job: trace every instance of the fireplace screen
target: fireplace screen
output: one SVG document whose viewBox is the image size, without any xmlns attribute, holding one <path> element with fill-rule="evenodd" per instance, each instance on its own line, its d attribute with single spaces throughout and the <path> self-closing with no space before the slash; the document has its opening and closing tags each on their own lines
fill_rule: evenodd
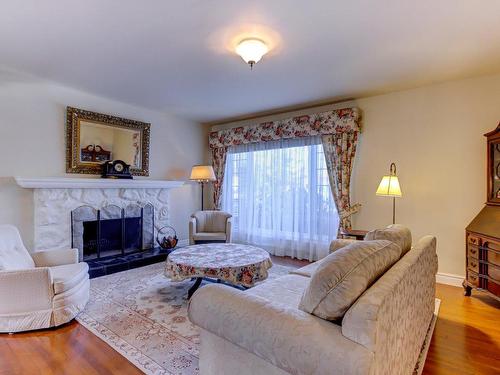
<svg viewBox="0 0 500 375">
<path fill-rule="evenodd" d="M 115 205 L 109 205 L 97 210 L 89 206 L 81 206 L 71 212 L 72 236 L 72 247 L 79 249 L 80 260 L 96 259 L 114 255 L 123 255 L 139 251 L 150 249 L 154 247 L 154 207 L 149 203 L 143 206 L 137 205 L 130 205 L 123 209 Z"/>
</svg>

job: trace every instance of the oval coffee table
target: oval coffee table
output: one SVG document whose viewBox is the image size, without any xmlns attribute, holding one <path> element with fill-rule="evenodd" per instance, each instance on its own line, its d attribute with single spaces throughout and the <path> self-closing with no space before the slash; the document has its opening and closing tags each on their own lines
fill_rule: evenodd
<svg viewBox="0 0 500 375">
<path fill-rule="evenodd" d="M 247 245 L 227 243 L 214 243 L 212 244 L 203 244 L 190 246 L 176 250 L 170 253 L 166 261 L 165 270 L 164 275 L 174 281 L 181 281 L 187 279 L 196 278 L 194 285 L 189 289 L 188 298 L 197 290 L 204 278 L 214 279 L 228 283 L 235 286 L 242 286 L 246 288 L 254 286 L 256 282 L 264 280 L 268 277 L 268 269 L 272 267 L 272 262 L 268 252 L 257 247 Z"/>
</svg>

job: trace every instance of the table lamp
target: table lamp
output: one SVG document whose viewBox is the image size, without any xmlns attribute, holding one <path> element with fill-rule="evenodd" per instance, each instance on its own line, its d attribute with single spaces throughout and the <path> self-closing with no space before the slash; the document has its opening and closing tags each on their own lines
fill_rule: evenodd
<svg viewBox="0 0 500 375">
<path fill-rule="evenodd" d="M 401 197 L 402 195 L 398 178 L 396 174 L 396 167 L 395 163 L 391 163 L 390 168 L 390 175 L 383 176 L 381 181 L 376 192 L 376 196 L 385 196 L 393 198 L 393 224 L 395 224 L 395 197 Z"/>
<path fill-rule="evenodd" d="M 196 165 L 192 167 L 190 179 L 191 180 L 199 182 L 201 186 L 201 210 L 204 211 L 204 184 L 216 180 L 213 168 L 212 166 L 204 165 Z"/>
</svg>

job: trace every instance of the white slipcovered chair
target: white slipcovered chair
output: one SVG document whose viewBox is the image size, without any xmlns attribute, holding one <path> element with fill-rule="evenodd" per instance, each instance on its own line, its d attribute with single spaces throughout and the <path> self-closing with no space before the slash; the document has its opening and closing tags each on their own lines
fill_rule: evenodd
<svg viewBox="0 0 500 375">
<path fill-rule="evenodd" d="M 63 324 L 73 319 L 85 306 L 89 299 L 89 284 L 88 264 L 78 261 L 78 249 L 73 249 L 42 251 L 29 254 L 23 243 L 17 228 L 11 225 L 0 225 L 0 332 L 18 332 L 53 327 Z"/>
<path fill-rule="evenodd" d="M 189 238 L 190 246 L 197 243 L 218 242 L 231 242 L 231 217 L 232 215 L 226 212 L 213 210 L 207 210 L 203 211 L 199 211 L 191 215 L 191 218 L 189 224 Z"/>
</svg>

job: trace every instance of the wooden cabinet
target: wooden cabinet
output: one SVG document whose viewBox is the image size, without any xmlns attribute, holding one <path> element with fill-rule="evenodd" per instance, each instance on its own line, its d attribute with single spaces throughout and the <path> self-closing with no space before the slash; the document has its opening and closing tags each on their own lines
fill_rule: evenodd
<svg viewBox="0 0 500 375">
<path fill-rule="evenodd" d="M 481 290 L 500 300 L 500 123 L 495 130 L 484 135 L 487 137 L 487 204 L 466 228 L 466 278 L 463 284 L 466 296 L 470 296 L 472 289 Z"/>
<path fill-rule="evenodd" d="M 466 296 L 470 296 L 472 288 L 480 289 L 487 292 L 500 299 L 500 239 L 494 239 L 478 233 L 467 231 L 466 235 L 467 237 L 466 243 L 467 251 L 466 261 L 467 263 L 467 277 L 464 283 L 465 291 Z"/>
</svg>

